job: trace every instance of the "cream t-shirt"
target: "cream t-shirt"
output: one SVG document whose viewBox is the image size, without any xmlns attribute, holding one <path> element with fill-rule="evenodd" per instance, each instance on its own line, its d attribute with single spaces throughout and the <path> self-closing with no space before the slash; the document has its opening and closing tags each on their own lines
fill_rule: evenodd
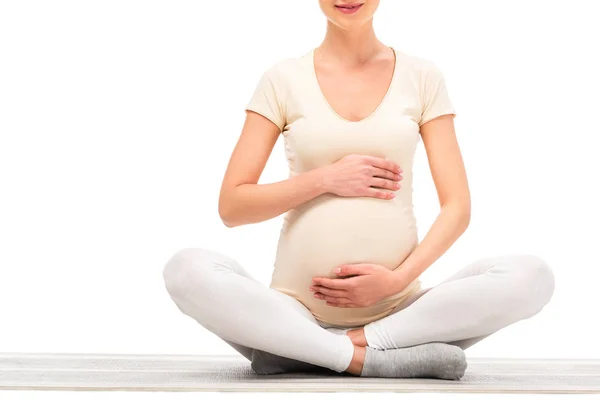
<svg viewBox="0 0 600 400">
<path fill-rule="evenodd" d="M 314 298 L 309 288 L 313 276 L 336 277 L 332 269 L 347 263 L 374 263 L 395 270 L 419 243 L 412 201 L 413 159 L 420 137 L 419 126 L 443 114 L 456 114 L 448 94 L 443 74 L 432 61 L 393 49 L 397 57 L 390 86 L 381 103 L 369 116 L 357 122 L 345 120 L 331 108 L 319 86 L 314 69 L 314 49 L 300 57 L 281 60 L 265 70 L 246 108 L 266 117 L 281 129 L 290 177 L 320 167 L 331 164 L 350 154 L 362 154 L 390 159 L 399 164 L 403 171 L 402 187 L 395 192 L 396 197 L 392 200 L 363 197 L 341 197 L 328 192 L 286 212 L 280 233 L 270 287 L 293 297 L 306 306 L 318 321 L 341 327 L 361 326 L 385 316 L 412 294 L 421 288 L 421 281 L 417 278 L 401 292 L 387 298 L 372 306 L 359 308 L 346 308 L 330 306 L 323 300 Z"/>
</svg>

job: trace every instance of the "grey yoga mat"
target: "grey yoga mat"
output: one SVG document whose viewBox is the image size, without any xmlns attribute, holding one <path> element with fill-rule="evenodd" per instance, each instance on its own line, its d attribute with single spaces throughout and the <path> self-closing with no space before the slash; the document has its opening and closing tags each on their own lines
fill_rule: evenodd
<svg viewBox="0 0 600 400">
<path fill-rule="evenodd" d="M 263 376 L 255 374 L 245 358 L 235 355 L 211 356 L 207 355 L 109 354 L 0 353 L 0 390 L 59 390 L 187 391 L 296 392 L 425 392 L 476 393 L 600 393 L 600 359 L 518 359 L 496 358 L 468 358 L 468 366 L 465 376 L 459 381 L 449 381 L 434 379 L 407 379 L 365 378 L 340 375 L 334 372 L 330 374 L 298 373 Z"/>
</svg>

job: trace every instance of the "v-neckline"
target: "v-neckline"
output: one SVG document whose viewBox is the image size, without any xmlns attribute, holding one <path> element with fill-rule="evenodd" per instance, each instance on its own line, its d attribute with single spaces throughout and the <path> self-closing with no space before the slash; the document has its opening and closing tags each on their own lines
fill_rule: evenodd
<svg viewBox="0 0 600 400">
<path fill-rule="evenodd" d="M 394 55 L 394 65 L 390 82 L 383 97 L 375 109 L 367 116 L 357 121 L 348 120 L 340 115 L 338 113 L 331 105 L 327 99 L 318 80 L 315 64 L 315 48 L 312 49 L 309 56 L 310 65 L 310 69 L 312 73 L 312 78 L 317 90 L 320 94 L 324 103 L 335 116 L 346 123 L 353 124 L 359 124 L 373 117 L 383 106 L 392 91 L 396 78 L 398 67 L 398 55 L 396 50 L 391 46 L 389 46 Z"/>
</svg>

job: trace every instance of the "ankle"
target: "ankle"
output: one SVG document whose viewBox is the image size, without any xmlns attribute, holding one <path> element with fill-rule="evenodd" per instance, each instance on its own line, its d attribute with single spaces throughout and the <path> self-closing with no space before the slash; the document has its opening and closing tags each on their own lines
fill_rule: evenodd
<svg viewBox="0 0 600 400">
<path fill-rule="evenodd" d="M 368 345 L 367 342 L 363 327 L 359 327 L 361 328 L 353 329 L 346 331 L 346 335 L 351 339 L 352 343 L 356 346 L 365 347 Z"/>
<path fill-rule="evenodd" d="M 354 353 L 349 367 L 344 371 L 357 376 L 361 375 L 364 363 L 366 353 L 366 349 L 367 348 L 355 345 L 354 348 Z"/>
</svg>

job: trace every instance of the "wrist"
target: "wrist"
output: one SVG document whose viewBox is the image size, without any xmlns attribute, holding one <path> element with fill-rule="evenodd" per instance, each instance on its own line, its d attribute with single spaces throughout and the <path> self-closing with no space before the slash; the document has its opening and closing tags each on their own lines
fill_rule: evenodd
<svg viewBox="0 0 600 400">
<path fill-rule="evenodd" d="M 399 293 L 405 289 L 407 285 L 407 278 L 404 270 L 403 272 L 401 267 L 391 271 L 391 276 L 390 283 L 389 287 L 392 292 L 392 295 Z"/>
<path fill-rule="evenodd" d="M 330 192 L 330 183 L 328 170 L 327 166 L 323 167 L 317 168 L 311 171 L 314 175 L 315 185 L 318 189 L 319 194 L 324 194 Z"/>
</svg>

